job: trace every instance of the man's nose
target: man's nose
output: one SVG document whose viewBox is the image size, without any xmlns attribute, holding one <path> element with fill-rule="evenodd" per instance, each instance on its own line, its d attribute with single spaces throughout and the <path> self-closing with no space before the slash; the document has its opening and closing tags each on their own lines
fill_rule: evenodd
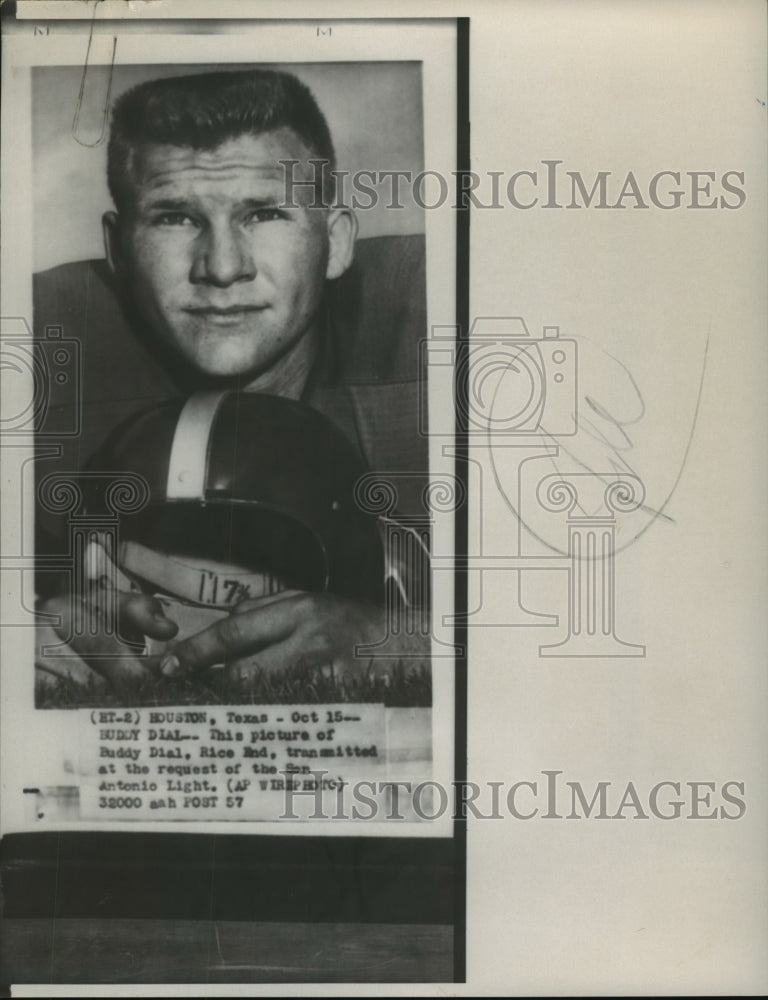
<svg viewBox="0 0 768 1000">
<path fill-rule="evenodd" d="M 256 268 L 245 236 L 236 225 L 228 223 L 212 226 L 200 235 L 191 270 L 191 278 L 192 282 L 209 283 L 222 288 L 239 281 L 252 280 L 256 274 Z"/>
</svg>

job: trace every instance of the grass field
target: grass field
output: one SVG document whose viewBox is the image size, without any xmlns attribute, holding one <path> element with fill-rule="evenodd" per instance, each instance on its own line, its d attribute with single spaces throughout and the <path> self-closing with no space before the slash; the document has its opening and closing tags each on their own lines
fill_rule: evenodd
<svg viewBox="0 0 768 1000">
<path fill-rule="evenodd" d="M 118 706 L 133 707 L 172 705 L 245 704 L 317 704 L 340 703 L 382 703 L 388 707 L 430 707 L 432 703 L 431 668 L 421 663 L 413 665 L 406 661 L 395 661 L 385 674 L 375 677 L 369 675 L 340 681 L 321 672 L 289 671 L 277 677 L 256 673 L 246 681 L 235 680 L 221 671 L 210 671 L 206 678 L 168 678 L 148 674 L 138 682 L 117 692 L 104 689 L 103 683 L 77 683 L 67 678 L 58 678 L 56 682 L 36 686 L 36 708 L 51 709 Z"/>
</svg>

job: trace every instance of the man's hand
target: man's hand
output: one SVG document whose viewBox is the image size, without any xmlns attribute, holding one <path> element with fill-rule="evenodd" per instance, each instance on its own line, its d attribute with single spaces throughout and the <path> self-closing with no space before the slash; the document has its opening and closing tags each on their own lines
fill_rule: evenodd
<svg viewBox="0 0 768 1000">
<path fill-rule="evenodd" d="M 203 631 L 176 644 L 161 664 L 162 673 L 193 672 L 224 662 L 233 679 L 246 680 L 258 673 L 276 675 L 295 670 L 311 670 L 315 668 L 331 668 L 336 679 L 359 678 L 367 673 L 376 660 L 367 655 L 355 655 L 355 646 L 379 644 L 387 635 L 386 608 L 382 605 L 367 604 L 325 593 L 310 593 L 287 591 L 280 594 L 244 601 L 231 614 Z M 402 656 L 416 656 L 415 662 L 427 662 L 429 655 L 429 638 L 419 634 L 400 639 Z M 378 664 L 385 665 L 393 661 L 381 660 Z"/>
<path fill-rule="evenodd" d="M 67 593 L 49 599 L 38 606 L 38 613 L 52 616 L 51 624 L 40 624 L 36 631 L 36 666 L 39 684 L 56 683 L 56 678 L 68 679 L 77 685 L 91 684 L 98 688 L 106 682 L 119 693 L 140 681 L 149 672 L 150 662 L 138 655 L 144 644 L 144 636 L 168 641 L 176 634 L 177 626 L 163 614 L 162 604 L 153 597 L 131 592 L 116 592 L 118 629 L 110 634 L 106 627 L 105 603 L 109 596 L 109 591 L 93 587 L 87 598 Z M 61 646 L 57 654 L 43 649 L 51 646 Z"/>
</svg>

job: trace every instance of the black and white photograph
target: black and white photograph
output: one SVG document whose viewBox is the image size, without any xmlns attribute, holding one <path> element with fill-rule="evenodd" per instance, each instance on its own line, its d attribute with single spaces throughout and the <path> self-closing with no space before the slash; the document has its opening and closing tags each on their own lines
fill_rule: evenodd
<svg viewBox="0 0 768 1000">
<path fill-rule="evenodd" d="M 67 350 L 81 362 L 79 381 L 54 382 L 40 428 L 45 439 L 65 442 L 55 462 L 44 455 L 38 464 L 36 529 L 41 562 L 80 547 L 78 588 L 40 570 L 41 609 L 62 621 L 57 634 L 71 640 L 66 651 L 41 642 L 36 689 L 37 707 L 382 700 L 407 707 L 430 708 L 428 526 L 409 527 L 427 516 L 428 439 L 420 422 L 420 344 L 426 333 L 424 214 L 413 201 L 391 234 L 375 188 L 362 200 L 361 173 L 376 180 L 385 167 L 415 177 L 423 167 L 421 67 L 418 63 L 339 64 L 304 67 L 132 67 L 111 71 L 109 140 L 80 147 L 65 113 L 83 74 L 78 66 L 33 71 L 33 150 L 37 251 L 42 259 L 75 258 L 37 272 L 33 307 L 37 335 L 54 359 Z M 344 173 L 337 165 L 334 137 L 302 70 L 340 120 L 336 132 Z M 146 210 L 137 198 L 145 155 L 155 159 Z M 283 138 L 248 155 L 237 147 L 274 132 Z M 200 161 L 167 168 L 175 149 L 200 151 Z M 105 209 L 94 211 L 93 191 L 106 182 Z M 79 127 L 103 114 L 82 102 Z M 104 240 L 100 258 L 77 260 L 98 240 Z M 212 213 L 227 198 L 226 233 Z M 365 216 L 373 197 L 385 226 Z M 374 138 L 362 123 L 372 114 L 381 123 Z M 222 188 L 205 188 L 206 177 L 222 176 Z M 99 590 L 121 594 L 112 609 Z M 390 503 L 379 492 L 403 484 Z M 112 515 L 112 537 L 98 529 Z"/>
<path fill-rule="evenodd" d="M 0 991 L 3 995 L 566 996 L 763 995 L 766 991 L 766 557 L 768 110 L 764 0 L 476 0 L 463 7 L 448 0 L 284 0 L 9 0 L 3 5 L 0 507 Z"/>
<path fill-rule="evenodd" d="M 450 784 L 454 753 L 453 535 L 467 507 L 451 458 L 430 459 L 430 423 L 453 434 L 453 406 L 432 394 L 425 362 L 429 317 L 448 329 L 456 320 L 453 211 L 426 213 L 456 162 L 456 100 L 436 103 L 435 90 L 456 91 L 456 23 L 439 21 L 432 30 L 372 23 L 361 39 L 333 44 L 333 28 L 277 22 L 232 52 L 232 26 L 222 21 L 205 40 L 191 35 L 76 36 L 25 65 L 23 86 L 30 100 L 28 205 L 31 308 L 3 331 L 16 402 L 7 437 L 25 448 L 19 524 L 33 525 L 31 568 L 19 565 L 22 607 L 34 613 L 34 647 L 26 679 L 15 684 L 16 723 L 43 736 L 22 766 L 16 802 L 37 868 L 46 867 L 44 832 L 65 829 L 75 856 L 83 843 L 75 831 L 94 831 L 108 856 L 148 844 L 133 894 L 115 900 L 114 915 L 165 916 L 148 862 L 197 835 L 195 851 L 220 838 L 222 915 L 261 917 L 231 856 L 252 844 L 251 876 L 277 895 L 291 949 L 316 932 L 312 921 L 355 922 L 351 968 L 288 958 L 288 943 L 271 972 L 254 959 L 245 980 L 450 980 L 454 973 L 454 895 L 464 875 L 443 793 Z M 184 946 L 190 952 L 210 939 L 210 924 L 191 922 Z M 159 955 L 139 975 L 145 981 L 179 976 Z M 104 863 L 91 857 L 83 880 L 95 895 L 104 879 Z M 232 977 L 225 961 L 218 970 L 183 972 L 181 982 Z M 403 954 L 381 975 L 365 971 L 397 943 Z M 376 887 L 387 870 L 410 883 L 394 896 Z M 359 885 L 352 901 L 328 899 L 339 878 Z M 441 579 L 434 585 L 430 554 L 439 547 Z M 154 932 L 146 923 L 130 931 L 138 942 Z M 387 927 L 366 937 L 366 922 Z M 200 877 L 193 859 L 184 877 Z"/>
<path fill-rule="evenodd" d="M 82 66 L 43 66 L 32 69 L 32 142 L 35 268 L 33 310 L 39 364 L 54 373 L 36 413 L 35 543 L 37 632 L 34 705 L 41 709 L 223 705 L 309 705 L 314 726 L 348 703 L 382 706 L 377 725 L 418 743 L 424 763 L 431 759 L 430 494 L 429 445 L 428 388 L 422 359 L 427 323 L 424 209 L 414 199 L 413 177 L 424 177 L 422 63 L 400 62 L 259 65 L 96 66 L 84 87 Z M 333 750 L 345 754 L 355 727 L 332 734 Z M 383 180 L 410 179 L 407 204 Z M 319 757 L 315 746 L 294 749 L 307 760 Z M 142 818 L 164 816 L 160 799 Z M 105 141 L 79 138 L 100 127 Z M 360 750 L 385 755 L 374 739 Z M 76 123 L 67 116 L 76 94 Z"/>
</svg>

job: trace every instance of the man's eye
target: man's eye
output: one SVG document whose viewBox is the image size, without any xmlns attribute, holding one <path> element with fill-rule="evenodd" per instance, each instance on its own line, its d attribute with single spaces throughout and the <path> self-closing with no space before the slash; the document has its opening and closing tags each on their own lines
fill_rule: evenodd
<svg viewBox="0 0 768 1000">
<path fill-rule="evenodd" d="M 194 220 L 189 216 L 182 212 L 166 212 L 157 215 L 154 219 L 155 225 L 162 226 L 191 226 L 195 225 Z"/>
<path fill-rule="evenodd" d="M 286 218 L 286 213 L 276 207 L 265 207 L 251 211 L 246 217 L 246 222 L 252 222 L 261 223 L 275 221 Z"/>
</svg>

